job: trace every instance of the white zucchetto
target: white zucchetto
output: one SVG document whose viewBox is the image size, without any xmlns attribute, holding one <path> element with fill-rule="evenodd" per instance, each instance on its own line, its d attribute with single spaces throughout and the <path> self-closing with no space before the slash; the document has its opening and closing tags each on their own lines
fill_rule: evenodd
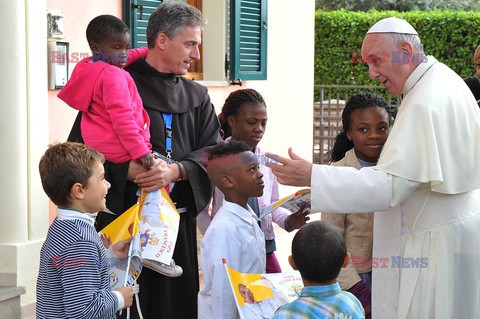
<svg viewBox="0 0 480 319">
<path fill-rule="evenodd" d="M 367 34 L 376 33 L 390 33 L 407 34 L 418 35 L 417 31 L 406 21 L 402 19 L 394 17 L 390 17 L 381 20 L 376 23 L 368 30 Z"/>
</svg>

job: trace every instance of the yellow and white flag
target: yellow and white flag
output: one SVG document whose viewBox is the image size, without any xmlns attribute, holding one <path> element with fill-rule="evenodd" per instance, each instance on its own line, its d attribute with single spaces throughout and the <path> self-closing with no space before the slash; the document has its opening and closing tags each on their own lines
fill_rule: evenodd
<svg viewBox="0 0 480 319">
<path fill-rule="evenodd" d="M 142 258 L 155 260 L 166 264 L 170 264 L 173 255 L 178 233 L 180 219 L 180 215 L 165 188 L 160 190 L 148 193 L 141 192 L 139 220 L 138 224 L 141 244 Z"/>
<path fill-rule="evenodd" d="M 131 207 L 103 229 L 99 232 L 104 235 L 111 245 L 113 245 L 123 240 L 124 240 L 134 237 L 130 244 L 129 257 L 125 260 L 117 260 L 113 263 L 109 263 L 110 288 L 113 290 L 123 286 L 129 286 L 133 285 L 140 275 L 142 267 L 140 252 L 139 218 L 140 206 L 138 202 Z"/>
<path fill-rule="evenodd" d="M 272 318 L 276 310 L 281 306 L 289 302 L 288 298 L 284 294 L 281 290 L 277 289 L 268 279 L 264 278 L 263 274 L 257 274 L 241 273 L 227 265 L 226 259 L 221 259 L 224 265 L 228 276 L 239 314 L 242 319 L 259 319 Z"/>
<path fill-rule="evenodd" d="M 136 235 L 139 230 L 138 224 L 139 220 L 139 204 L 138 202 L 131 207 L 112 222 L 100 231 L 111 243 L 112 245 L 118 242 L 129 238 Z"/>
</svg>

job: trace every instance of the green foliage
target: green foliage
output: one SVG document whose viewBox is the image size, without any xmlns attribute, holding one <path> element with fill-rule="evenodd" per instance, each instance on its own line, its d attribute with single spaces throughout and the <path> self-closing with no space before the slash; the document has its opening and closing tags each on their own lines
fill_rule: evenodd
<svg viewBox="0 0 480 319">
<path fill-rule="evenodd" d="M 480 41 L 480 12 L 451 11 L 445 10 L 400 12 L 388 11 L 356 12 L 341 10 L 328 12 L 318 10 L 316 14 L 315 49 L 315 84 L 371 85 L 379 85 L 379 83 L 369 79 L 368 68 L 361 60 L 360 52 L 363 39 L 368 29 L 376 22 L 384 18 L 394 16 L 405 19 L 416 29 L 424 46 L 425 53 L 433 56 L 451 68 L 462 77 L 473 76 L 475 72 L 473 61 L 473 54 Z"/>
<path fill-rule="evenodd" d="M 344 9 L 354 11 L 363 11 L 376 10 L 380 11 L 391 10 L 400 11 L 425 10 L 447 9 L 452 10 L 460 10 L 467 11 L 471 10 L 476 11 L 480 10 L 480 2 L 477 0 L 316 0 L 316 9 L 328 11 Z"/>
</svg>

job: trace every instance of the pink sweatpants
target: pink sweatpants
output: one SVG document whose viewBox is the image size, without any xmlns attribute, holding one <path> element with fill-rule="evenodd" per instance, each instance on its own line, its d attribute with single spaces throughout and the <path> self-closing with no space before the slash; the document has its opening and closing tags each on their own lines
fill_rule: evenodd
<svg viewBox="0 0 480 319">
<path fill-rule="evenodd" d="M 271 252 L 266 254 L 266 273 L 281 273 L 282 271 L 279 263 L 274 253 L 275 252 Z"/>
</svg>

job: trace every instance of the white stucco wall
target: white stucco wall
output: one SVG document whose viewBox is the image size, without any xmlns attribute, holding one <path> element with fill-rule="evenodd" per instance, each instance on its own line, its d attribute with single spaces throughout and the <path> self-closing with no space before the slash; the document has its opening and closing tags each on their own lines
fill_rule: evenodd
<svg viewBox="0 0 480 319">
<path fill-rule="evenodd" d="M 287 0 L 268 1 L 268 30 L 267 81 L 245 81 L 243 87 L 253 88 L 261 93 L 267 104 L 268 120 L 267 129 L 261 144 L 263 149 L 287 157 L 288 146 L 292 146 L 295 152 L 299 155 L 310 160 L 312 159 L 313 130 L 314 36 L 314 18 L 315 4 L 313 0 L 292 2 Z M 221 88 L 210 87 L 209 92 L 218 114 L 226 98 L 231 91 L 240 88 L 235 87 Z M 281 195 L 287 195 L 294 191 L 292 188 L 281 187 Z"/>
</svg>

